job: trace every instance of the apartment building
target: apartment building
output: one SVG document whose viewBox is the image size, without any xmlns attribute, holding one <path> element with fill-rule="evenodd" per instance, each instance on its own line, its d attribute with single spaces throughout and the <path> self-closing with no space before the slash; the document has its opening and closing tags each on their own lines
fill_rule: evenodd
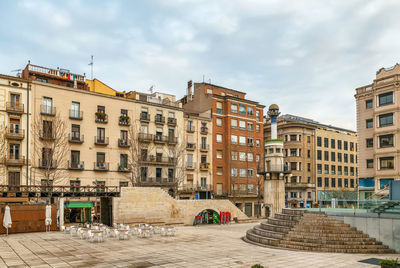
<svg viewBox="0 0 400 268">
<path fill-rule="evenodd" d="M 3 161 L 0 166 L 0 184 L 5 184 L 18 185 L 22 183 L 27 183 L 29 171 L 28 166 L 29 162 L 28 155 L 28 135 L 29 125 L 27 113 L 28 109 L 27 104 L 29 83 L 23 79 L 15 77 L 0 75 L 0 127 L 1 131 L 0 140 L 0 156 Z"/>
<path fill-rule="evenodd" d="M 287 206 L 292 207 L 310 207 L 320 200 L 329 202 L 332 198 L 352 200 L 357 200 L 356 163 L 356 132 L 328 125 L 321 124 L 314 120 L 292 115 L 283 115 L 278 118 L 278 138 L 284 141 L 284 155 L 285 163 L 291 170 L 291 175 L 285 176 L 285 190 Z M 266 140 L 270 139 L 269 134 L 270 122 L 267 122 L 265 126 Z"/>
<path fill-rule="evenodd" d="M 370 198 L 372 196 L 381 197 L 388 195 L 388 186 L 391 181 L 399 179 L 400 161 L 396 144 L 400 143 L 400 135 L 397 134 L 399 129 L 399 118 L 400 114 L 398 111 L 400 104 L 398 100 L 399 98 L 400 65 L 398 64 L 390 68 L 382 68 L 376 72 L 376 77 L 370 84 L 357 88 L 355 96 L 357 111 L 357 121 L 358 141 L 359 175 L 360 199 Z"/>
<path fill-rule="evenodd" d="M 212 130 L 211 118 L 208 116 L 202 116 L 185 113 L 184 116 L 185 146 L 185 167 L 186 167 L 184 180 L 180 189 L 180 199 L 211 199 L 213 190 L 212 177 Z"/>
<path fill-rule="evenodd" d="M 3 96 L 1 121 L 13 136 L 9 146 L 12 159 L 3 171 L 3 183 L 8 184 L 28 184 L 43 185 L 47 182 L 43 171 L 62 170 L 64 174 L 53 183 L 57 185 L 86 186 L 125 186 L 134 185 L 162 187 L 175 195 L 177 171 L 181 162 L 178 148 L 183 142 L 183 130 L 184 122 L 182 105 L 175 100 L 175 96 L 156 92 L 151 94 L 132 92 L 125 94 L 113 95 L 91 91 L 88 86 L 81 84 L 86 81 L 84 76 L 71 73 L 66 70 L 59 70 L 28 64 L 23 73 L 23 79 L 3 75 L 0 82 Z M 67 140 L 65 159 L 54 159 L 54 150 L 52 144 L 57 141 L 56 132 L 61 128 L 57 121 L 61 121 L 66 131 L 59 136 Z M 28 155 L 30 160 L 28 176 L 24 175 L 26 171 L 22 168 Z M 24 129 L 32 125 L 29 138 L 24 136 Z M 28 104 L 31 124 L 26 122 L 26 114 Z M 29 102 L 27 96 L 27 85 L 28 77 L 30 82 Z M 42 128 L 37 132 L 33 132 L 34 125 Z M 134 173 L 138 173 L 137 180 L 133 180 Z M 17 176 L 27 178 L 17 180 Z M 16 175 L 10 172 L 20 173 Z"/>
<path fill-rule="evenodd" d="M 246 93 L 231 89 L 203 82 L 204 83 L 194 83 L 194 91 L 192 95 L 191 83 L 189 83 L 187 95 L 181 100 L 184 105 L 185 112 L 197 114 L 201 113 L 210 112 L 212 120 L 212 169 L 214 198 L 228 198 L 233 202 L 249 216 L 253 216 L 260 210 L 258 204 L 263 188 L 263 180 L 259 180 L 256 175 L 258 169 L 262 162 L 264 152 L 263 145 L 263 110 L 264 106 L 255 101 L 247 100 L 245 97 Z"/>
</svg>

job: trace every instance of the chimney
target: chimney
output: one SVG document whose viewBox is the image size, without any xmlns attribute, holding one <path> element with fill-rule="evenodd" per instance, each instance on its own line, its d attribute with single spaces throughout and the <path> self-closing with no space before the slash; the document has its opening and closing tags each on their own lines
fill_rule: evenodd
<svg viewBox="0 0 400 268">
<path fill-rule="evenodd" d="M 190 80 L 189 82 L 188 80 L 187 91 L 187 101 L 192 101 L 192 80 Z"/>
</svg>

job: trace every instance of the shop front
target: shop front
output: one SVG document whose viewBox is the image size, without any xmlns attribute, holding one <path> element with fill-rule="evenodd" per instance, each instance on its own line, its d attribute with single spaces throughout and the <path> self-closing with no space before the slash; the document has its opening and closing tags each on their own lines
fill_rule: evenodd
<svg viewBox="0 0 400 268">
<path fill-rule="evenodd" d="M 64 206 L 64 211 L 65 223 L 90 223 L 93 221 L 92 216 L 92 210 L 94 206 L 93 202 L 66 202 Z"/>
</svg>

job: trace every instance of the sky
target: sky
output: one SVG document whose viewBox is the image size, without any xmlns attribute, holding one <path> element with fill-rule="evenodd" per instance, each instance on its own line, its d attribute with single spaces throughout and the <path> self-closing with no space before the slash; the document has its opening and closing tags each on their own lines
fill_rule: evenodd
<svg viewBox="0 0 400 268">
<path fill-rule="evenodd" d="M 372 83 L 378 68 L 392 66 L 399 62 L 400 40 L 400 2 L 396 0 L 375 1 L 359 0 L 307 0 L 282 1 L 278 0 L 205 0 L 81 1 L 77 0 L 61 1 L 21 1 L 1 0 L 0 5 L 0 73 L 10 75 L 17 74 L 13 70 L 24 68 L 29 59 L 33 64 L 54 68 L 61 67 L 90 78 L 90 57 L 94 54 L 94 77 L 121 91 L 135 90 L 147 92 L 152 85 L 154 90 L 174 94 L 179 98 L 185 94 L 187 81 L 206 82 L 246 92 L 249 99 L 258 101 L 268 107 L 272 103 L 277 103 L 282 113 L 308 117 L 323 123 L 356 130 L 355 88 Z"/>
</svg>

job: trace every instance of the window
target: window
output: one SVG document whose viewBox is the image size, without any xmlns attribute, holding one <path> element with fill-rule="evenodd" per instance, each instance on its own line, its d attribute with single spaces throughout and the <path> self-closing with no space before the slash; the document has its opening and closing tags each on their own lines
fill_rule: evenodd
<svg viewBox="0 0 400 268">
<path fill-rule="evenodd" d="M 317 164 L 317 170 L 318 174 L 322 174 L 322 164 Z"/>
<path fill-rule="evenodd" d="M 253 162 L 253 153 L 249 152 L 247 155 L 247 158 L 249 162 Z"/>
<path fill-rule="evenodd" d="M 269 148 L 268 151 L 269 154 L 273 154 L 274 153 L 274 149 L 273 148 Z"/>
<path fill-rule="evenodd" d="M 237 144 L 238 142 L 238 136 L 236 135 L 231 135 L 231 143 L 233 144 Z"/>
<path fill-rule="evenodd" d="M 344 179 L 344 187 L 348 188 L 349 187 L 348 183 L 348 179 Z"/>
<path fill-rule="evenodd" d="M 344 156 L 344 163 L 348 163 L 348 154 L 345 153 Z"/>
<path fill-rule="evenodd" d="M 317 160 L 322 160 L 322 151 L 321 150 L 317 150 Z"/>
<path fill-rule="evenodd" d="M 218 143 L 222 143 L 222 134 L 216 134 L 216 140 Z"/>
<path fill-rule="evenodd" d="M 242 161 L 246 161 L 246 153 L 244 152 L 239 152 L 239 160 Z"/>
<path fill-rule="evenodd" d="M 248 169 L 247 172 L 248 174 L 246 175 L 250 178 L 252 178 L 254 175 L 254 170 L 252 169 Z"/>
<path fill-rule="evenodd" d="M 367 168 L 373 168 L 373 159 L 368 159 L 367 158 L 366 163 Z"/>
<path fill-rule="evenodd" d="M 248 184 L 248 193 L 254 193 L 254 184 Z"/>
<path fill-rule="evenodd" d="M 379 126 L 381 127 L 393 125 L 393 113 L 389 113 L 387 114 L 379 115 Z"/>
<path fill-rule="evenodd" d="M 233 177 L 237 177 L 238 174 L 237 171 L 238 173 L 237 169 L 238 168 L 231 168 L 231 176 Z"/>
<path fill-rule="evenodd" d="M 394 169 L 394 157 L 381 157 L 380 159 L 379 157 L 380 165 L 380 169 Z"/>
<path fill-rule="evenodd" d="M 73 124 L 71 128 L 71 140 L 78 141 L 80 141 L 80 125 L 75 125 Z"/>
<path fill-rule="evenodd" d="M 337 142 L 337 149 L 341 150 L 342 148 L 342 142 L 343 141 L 339 140 Z"/>
<path fill-rule="evenodd" d="M 329 161 L 329 151 L 324 151 L 324 159 L 325 161 Z"/>
<path fill-rule="evenodd" d="M 307 143 L 310 144 L 311 142 L 311 137 L 309 136 L 307 136 Z"/>
<path fill-rule="evenodd" d="M 344 168 L 344 175 L 346 175 L 347 177 L 348 173 L 348 168 L 346 165 Z"/>
<path fill-rule="evenodd" d="M 387 93 L 381 94 L 378 96 L 379 102 L 379 106 L 387 105 L 392 104 L 393 104 L 393 92 L 389 92 Z"/>
<path fill-rule="evenodd" d="M 168 168 L 168 179 L 169 181 L 173 181 L 174 177 L 174 173 L 175 173 L 173 168 Z"/>
<path fill-rule="evenodd" d="M 70 114 L 71 118 L 80 118 L 80 103 L 78 102 L 72 102 L 71 107 L 71 112 Z"/>
<path fill-rule="evenodd" d="M 239 113 L 245 115 L 246 113 L 246 105 L 240 104 L 239 105 Z"/>
<path fill-rule="evenodd" d="M 323 178 L 319 177 L 317 179 L 317 185 L 318 187 L 322 187 L 322 179 Z"/>
<path fill-rule="evenodd" d="M 239 127 L 240 129 L 245 130 L 246 128 L 246 121 L 239 121 Z"/>
<path fill-rule="evenodd" d="M 297 141 L 297 135 L 290 135 L 290 141 Z"/>
<path fill-rule="evenodd" d="M 242 177 L 246 177 L 246 169 L 244 168 L 240 168 L 239 171 L 239 176 Z"/>
<path fill-rule="evenodd" d="M 43 113 L 46 114 L 52 114 L 52 98 L 47 97 L 43 97 L 42 110 Z"/>
<path fill-rule="evenodd" d="M 331 178 L 331 187 L 334 188 L 336 187 L 336 179 L 335 178 Z"/>
<path fill-rule="evenodd" d="M 342 162 L 342 153 L 338 153 L 337 156 L 338 162 Z"/>
<path fill-rule="evenodd" d="M 372 148 L 373 146 L 373 138 L 369 138 L 367 139 L 366 140 L 366 147 L 368 148 Z"/>
<path fill-rule="evenodd" d="M 247 140 L 247 142 L 248 146 L 253 147 L 254 145 L 254 141 L 252 137 L 248 137 Z"/>
<path fill-rule="evenodd" d="M 253 107 L 248 106 L 247 109 L 247 114 L 249 115 L 253 115 Z"/>
<path fill-rule="evenodd" d="M 354 151 L 354 143 L 352 142 L 350 142 L 350 151 Z"/>
<path fill-rule="evenodd" d="M 257 139 L 256 142 L 256 147 L 260 147 L 260 140 Z"/>
<path fill-rule="evenodd" d="M 206 89 L 207 94 L 213 94 L 213 90 L 209 88 Z"/>
<path fill-rule="evenodd" d="M 256 132 L 260 132 L 260 125 L 257 124 L 256 127 Z"/>
<path fill-rule="evenodd" d="M 236 161 L 238 158 L 238 152 L 234 151 L 231 151 L 232 159 L 234 161 Z"/>
<path fill-rule="evenodd" d="M 338 187 L 342 187 L 343 186 L 342 183 L 342 178 L 338 178 Z"/>
<path fill-rule="evenodd" d="M 338 166 L 338 175 L 342 175 L 342 166 Z"/>
<path fill-rule="evenodd" d="M 217 150 L 216 153 L 216 158 L 218 159 L 222 159 L 223 158 L 222 154 L 222 150 Z"/>
<path fill-rule="evenodd" d="M 105 167 L 105 153 L 99 152 L 97 152 L 96 155 L 96 163 L 97 167 Z"/>
<path fill-rule="evenodd" d="M 120 181 L 119 184 L 120 187 L 128 187 L 128 181 Z"/>
<path fill-rule="evenodd" d="M 141 167 L 140 170 L 140 175 L 141 181 L 146 181 L 148 176 L 148 167 Z"/>
<path fill-rule="evenodd" d="M 222 126 L 222 119 L 220 118 L 216 118 L 216 125 L 218 126 Z"/>
<path fill-rule="evenodd" d="M 236 113 L 238 112 L 238 105 L 235 103 L 231 103 L 231 112 Z"/>
<path fill-rule="evenodd" d="M 307 158 L 311 158 L 311 150 L 308 149 L 307 152 Z"/>
<path fill-rule="evenodd" d="M 248 131 L 253 131 L 254 130 L 253 125 L 254 124 L 249 122 L 248 121 L 247 126 Z"/>
<path fill-rule="evenodd" d="M 120 154 L 120 164 L 119 169 L 127 169 L 128 167 L 128 155 L 126 154 Z"/>
<path fill-rule="evenodd" d="M 156 168 L 156 179 L 161 179 L 162 177 L 162 168 Z"/>
<path fill-rule="evenodd" d="M 260 155 L 258 153 L 256 156 L 256 162 L 260 162 Z"/>
<path fill-rule="evenodd" d="M 380 179 L 380 189 L 388 188 L 390 183 L 391 182 L 395 180 L 393 178 L 389 178 L 387 179 Z"/>
<path fill-rule="evenodd" d="M 335 143 L 336 145 L 335 140 L 336 139 L 331 139 L 331 148 L 334 149 L 335 149 Z"/>
<path fill-rule="evenodd" d="M 329 139 L 328 138 L 324 138 L 324 146 L 325 148 L 329 148 Z"/>
<path fill-rule="evenodd" d="M 350 176 L 354 176 L 354 167 L 350 167 Z"/>
<path fill-rule="evenodd" d="M 329 178 L 324 178 L 324 187 L 329 187 Z"/>
<path fill-rule="evenodd" d="M 366 122 L 366 128 L 373 128 L 373 119 L 367 119 Z"/>
<path fill-rule="evenodd" d="M 369 100 L 367 100 L 365 101 L 366 105 L 366 109 L 370 109 L 373 108 L 373 100 L 371 99 Z"/>
<path fill-rule="evenodd" d="M 97 128 L 97 142 L 100 143 L 104 143 L 106 142 L 105 135 L 105 129 L 103 128 Z"/>
<path fill-rule="evenodd" d="M 331 161 L 335 162 L 335 152 L 331 152 Z"/>
<path fill-rule="evenodd" d="M 383 135 L 379 136 L 379 147 L 382 148 L 389 147 L 393 147 L 394 145 L 394 135 L 392 134 L 386 134 L 388 135 Z"/>
<path fill-rule="evenodd" d="M 352 154 L 350 154 L 350 163 L 354 163 L 354 155 Z"/>
<path fill-rule="evenodd" d="M 260 118 L 260 111 L 258 110 L 256 110 L 256 117 L 258 120 L 262 120 Z"/>
<path fill-rule="evenodd" d="M 71 151 L 71 163 L 70 167 L 73 168 L 78 168 L 80 163 L 80 151 Z"/>
<path fill-rule="evenodd" d="M 321 137 L 317 137 L 317 146 L 321 147 L 322 145 L 322 138 Z"/>
<path fill-rule="evenodd" d="M 223 175 L 223 167 L 217 167 L 217 169 L 216 174 L 219 175 Z"/>
<path fill-rule="evenodd" d="M 239 136 L 239 144 L 242 145 L 246 145 L 246 137 L 242 136 Z"/>
<path fill-rule="evenodd" d="M 216 113 L 221 114 L 222 114 L 222 103 L 220 102 L 216 102 Z"/>
<path fill-rule="evenodd" d="M 344 150 L 348 150 L 348 142 L 346 141 L 344 141 Z"/>
<path fill-rule="evenodd" d="M 238 123 L 237 119 L 231 119 L 231 128 L 237 128 L 238 127 Z"/>
<path fill-rule="evenodd" d="M 307 171 L 310 172 L 311 170 L 311 163 L 307 163 Z"/>
<path fill-rule="evenodd" d="M 290 151 L 290 156 L 295 157 L 297 156 L 297 149 L 293 148 L 291 148 Z"/>
</svg>

